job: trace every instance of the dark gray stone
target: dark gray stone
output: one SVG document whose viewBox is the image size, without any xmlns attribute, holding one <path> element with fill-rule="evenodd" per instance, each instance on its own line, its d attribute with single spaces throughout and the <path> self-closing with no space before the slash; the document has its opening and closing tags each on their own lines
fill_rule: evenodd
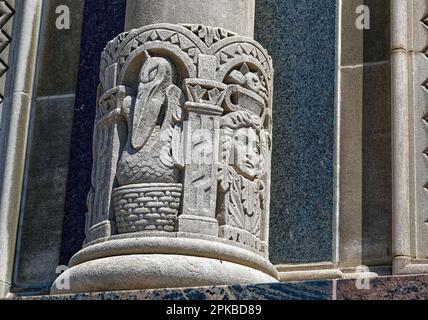
<svg viewBox="0 0 428 320">
<path fill-rule="evenodd" d="M 27 161 L 27 171 L 24 196 L 21 209 L 21 219 L 16 257 L 14 286 L 16 290 L 29 288 L 48 286 L 56 277 L 56 269 L 59 263 L 66 182 L 67 178 L 70 140 L 74 101 L 74 96 L 38 99 L 35 106 L 31 137 L 29 143 L 29 157 Z"/>
<path fill-rule="evenodd" d="M 343 96 L 341 107 L 341 147 L 340 170 L 340 221 L 339 225 L 340 247 L 340 266 L 373 265 L 391 264 L 392 229 L 391 168 L 391 131 L 390 88 L 390 63 L 376 65 L 342 69 L 342 77 L 341 92 Z"/>
<path fill-rule="evenodd" d="M 336 21 L 336 1 L 300 0 L 291 1 L 271 0 L 258 0 L 256 6 L 256 39 L 266 48 L 273 58 L 275 71 L 273 115 L 274 123 L 273 142 L 270 241 L 271 260 L 275 263 L 298 263 L 328 261 L 332 261 L 333 217 L 334 120 Z"/>
<path fill-rule="evenodd" d="M 37 95 L 40 97 L 67 94 L 74 94 L 76 85 L 79 61 L 79 52 L 83 18 L 83 10 L 84 0 L 49 0 L 49 4 L 47 5 L 44 25 L 44 29 L 42 35 L 48 35 L 43 38 L 38 67 L 40 71 L 40 80 L 37 89 Z M 70 10 L 70 30 L 58 30 L 56 26 L 56 20 L 59 15 L 55 12 L 58 5 L 67 5 Z"/>
<path fill-rule="evenodd" d="M 295 283 L 277 283 L 253 285 L 243 285 L 221 286 L 198 288 L 168 289 L 149 290 L 114 292 L 96 293 L 54 296 L 24 297 L 19 297 L 16 299 L 31 300 L 233 300 L 251 300 L 255 301 L 266 300 L 332 300 L 333 284 L 332 280 L 314 281 Z"/>
<path fill-rule="evenodd" d="M 122 32 L 124 28 L 126 1 L 120 0 L 86 0 L 84 8 L 84 23 L 82 33 L 80 51 L 80 60 L 76 92 L 76 101 L 74 111 L 73 124 L 70 153 L 69 173 L 67 183 L 67 189 L 64 213 L 63 236 L 60 264 L 66 264 L 75 253 L 80 250 L 85 237 L 84 232 L 87 195 L 91 187 L 92 155 L 92 143 L 97 93 L 97 88 L 99 84 L 99 70 L 101 53 L 108 42 Z"/>
</svg>

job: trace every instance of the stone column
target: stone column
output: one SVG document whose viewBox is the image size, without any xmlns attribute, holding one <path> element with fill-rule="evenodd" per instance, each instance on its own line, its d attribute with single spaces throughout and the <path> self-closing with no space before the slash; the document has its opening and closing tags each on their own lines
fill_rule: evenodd
<svg viewBox="0 0 428 320">
<path fill-rule="evenodd" d="M 254 30 L 255 0 L 173 0 L 127 0 L 127 10 L 125 26 L 125 30 L 129 30 L 156 23 L 162 23 L 181 24 L 185 23 L 200 24 L 208 26 L 213 26 L 232 31 L 246 37 L 253 37 Z"/>
<path fill-rule="evenodd" d="M 424 0 L 395 0 L 391 2 L 392 32 L 392 49 L 391 53 L 392 75 L 392 131 L 393 175 L 393 273 L 398 274 L 416 274 L 428 272 L 428 172 L 428 68 L 427 52 L 428 36 L 428 3 Z"/>
<path fill-rule="evenodd" d="M 70 261 L 70 269 L 61 275 L 52 286 L 52 293 L 69 293 L 236 284 L 276 282 L 279 274 L 268 259 L 268 236 L 272 115 L 273 68 L 271 59 L 263 47 L 251 38 L 253 27 L 254 1 L 156 1 L 129 1 L 127 13 L 127 29 L 135 28 L 118 36 L 107 44 L 101 58 L 99 95 L 94 134 L 94 163 L 92 175 L 93 186 L 88 196 L 85 246 Z M 236 31 L 241 32 L 248 37 L 239 36 Z"/>
</svg>

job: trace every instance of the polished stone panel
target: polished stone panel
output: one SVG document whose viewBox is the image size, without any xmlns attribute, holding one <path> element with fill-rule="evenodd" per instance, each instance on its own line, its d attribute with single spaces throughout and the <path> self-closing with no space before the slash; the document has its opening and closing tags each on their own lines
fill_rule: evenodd
<svg viewBox="0 0 428 320">
<path fill-rule="evenodd" d="M 105 1 L 91 0 L 85 0 L 84 22 L 82 34 L 80 59 L 74 116 L 71 144 L 69 172 L 65 205 L 65 215 L 63 229 L 61 260 L 61 264 L 67 264 L 72 255 L 81 248 L 84 238 L 84 224 L 86 208 L 86 197 L 91 185 L 92 155 L 92 138 L 95 113 L 97 88 L 99 81 L 99 69 L 101 52 L 109 41 L 123 31 L 126 6 L 126 2 L 122 0 L 109 0 Z"/>
<path fill-rule="evenodd" d="M 292 283 L 282 283 L 251 285 L 240 285 L 194 288 L 173 289 L 151 290 L 112 292 L 85 294 L 54 296 L 46 296 L 23 298 L 23 299 L 46 300 L 331 300 L 333 287 L 331 281 L 312 281 L 314 282 Z"/>
<path fill-rule="evenodd" d="M 55 296 L 49 296 L 15 297 L 19 300 L 428 300 L 428 292 L 427 288 L 428 276 L 416 275 L 412 276 L 380 277 L 370 280 L 366 290 L 361 285 L 365 281 L 360 279 L 315 281 L 303 282 L 250 285 L 240 285 L 194 288 L 170 289 L 112 292 Z"/>
<path fill-rule="evenodd" d="M 373 279 L 369 282 L 369 286 L 367 290 L 357 288 L 355 280 L 342 280 L 337 282 L 336 297 L 337 300 L 428 300 L 428 276 L 417 276 L 382 277 Z"/>
<path fill-rule="evenodd" d="M 273 139 L 270 244 L 271 260 L 275 263 L 298 263 L 328 261 L 332 261 L 333 223 L 334 113 L 336 25 L 336 1 L 300 0 L 293 1 L 269 0 L 258 0 L 256 4 L 256 18 L 255 37 L 271 54 L 274 62 L 275 76 L 273 114 L 274 124 Z"/>
</svg>

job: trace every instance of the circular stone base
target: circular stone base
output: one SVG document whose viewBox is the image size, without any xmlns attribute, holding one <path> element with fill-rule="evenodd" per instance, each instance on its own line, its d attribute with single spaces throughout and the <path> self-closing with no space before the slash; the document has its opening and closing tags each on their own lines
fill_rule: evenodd
<svg viewBox="0 0 428 320">
<path fill-rule="evenodd" d="M 130 255 L 112 256 L 84 262 L 69 269 L 60 275 L 52 285 L 51 294 L 64 294 L 132 290 L 213 286 L 218 285 L 251 284 L 271 283 L 278 282 L 275 278 L 261 271 L 235 263 L 210 258 L 168 254 L 132 254 Z"/>
</svg>

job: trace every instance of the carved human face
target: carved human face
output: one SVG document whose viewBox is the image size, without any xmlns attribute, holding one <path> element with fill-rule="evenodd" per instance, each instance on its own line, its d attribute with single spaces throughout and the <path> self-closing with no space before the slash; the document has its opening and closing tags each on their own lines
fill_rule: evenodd
<svg viewBox="0 0 428 320">
<path fill-rule="evenodd" d="M 247 178 L 253 180 L 258 174 L 260 170 L 261 157 L 260 153 L 259 138 L 256 132 L 253 128 L 241 128 L 236 131 L 233 137 L 233 153 L 234 163 L 232 164 L 237 172 Z"/>
</svg>

